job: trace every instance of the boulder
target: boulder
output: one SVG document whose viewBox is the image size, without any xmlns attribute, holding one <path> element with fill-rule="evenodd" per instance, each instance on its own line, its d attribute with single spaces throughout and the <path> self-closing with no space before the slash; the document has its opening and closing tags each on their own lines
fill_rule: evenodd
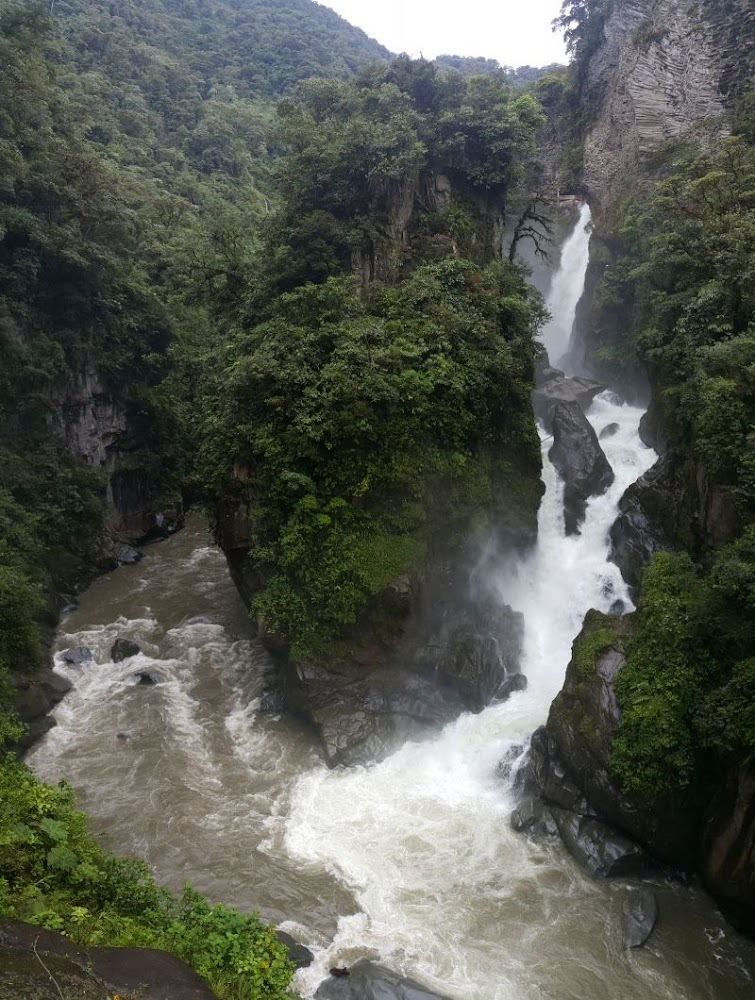
<svg viewBox="0 0 755 1000">
<path fill-rule="evenodd" d="M 60 655 L 66 664 L 77 666 L 93 661 L 94 657 L 92 651 L 86 647 L 82 646 L 77 646 L 66 650 Z"/>
<path fill-rule="evenodd" d="M 315 994 L 315 1000 L 444 1000 L 438 994 L 431 992 L 412 980 L 404 978 L 367 960 L 361 960 L 347 970 L 348 975 L 332 975 L 319 986 Z"/>
<path fill-rule="evenodd" d="M 142 652 L 140 648 L 136 643 L 131 640 L 119 637 L 111 647 L 110 654 L 111 659 L 115 664 Z"/>
<path fill-rule="evenodd" d="M 650 873 L 654 866 L 647 852 L 636 842 L 614 827 L 599 820 L 553 806 L 551 810 L 559 835 L 570 854 L 592 875 L 600 878 L 640 876 Z"/>
<path fill-rule="evenodd" d="M 276 929 L 275 933 L 280 943 L 287 947 L 289 959 L 295 964 L 297 968 L 305 968 L 310 966 L 314 960 L 314 955 L 309 949 L 299 943 L 287 933 Z"/>
<path fill-rule="evenodd" d="M 614 422 L 605 426 L 601 431 L 599 435 L 599 440 L 604 440 L 612 437 L 616 435 L 620 429 L 620 425 Z"/>
<path fill-rule="evenodd" d="M 624 944 L 627 949 L 638 948 L 645 944 L 655 928 L 658 915 L 658 908 L 656 896 L 653 892 L 647 889 L 629 889 L 626 894 L 622 904 Z"/>
<path fill-rule="evenodd" d="M 131 546 L 125 544 L 121 544 L 116 547 L 114 554 L 115 559 L 118 565 L 132 565 L 137 563 L 143 558 L 143 554 Z"/>
<path fill-rule="evenodd" d="M 558 836 L 559 831 L 552 812 L 545 802 L 538 795 L 526 795 L 513 811 L 510 818 L 510 823 L 513 830 L 518 833 L 525 833 L 538 837 L 553 837 Z"/>
<path fill-rule="evenodd" d="M 533 406 L 537 419 L 550 431 L 552 427 L 554 412 L 559 403 L 575 403 L 584 413 L 589 408 L 594 398 L 606 389 L 606 385 L 586 378 L 566 376 L 557 369 L 546 369 L 540 378 L 532 397 Z"/>
<path fill-rule="evenodd" d="M 554 443 L 549 452 L 549 458 L 565 483 L 564 494 L 564 514 L 567 534 L 575 534 L 584 518 L 588 499 L 605 492 L 614 480 L 614 474 L 600 446 L 596 434 L 577 402 L 558 402 L 554 409 L 552 424 L 554 437 Z"/>
</svg>

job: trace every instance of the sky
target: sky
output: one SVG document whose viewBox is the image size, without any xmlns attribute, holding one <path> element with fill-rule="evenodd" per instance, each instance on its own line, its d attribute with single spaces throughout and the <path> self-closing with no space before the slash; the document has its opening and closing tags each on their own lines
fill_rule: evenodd
<svg viewBox="0 0 755 1000">
<path fill-rule="evenodd" d="M 503 65 L 516 67 L 522 65 L 542 66 L 555 62 L 565 63 L 567 59 L 561 35 L 551 31 L 550 23 L 559 13 L 562 0 L 318 0 L 396 53 L 402 52 L 431 59 L 441 54 L 491 57 Z"/>
</svg>

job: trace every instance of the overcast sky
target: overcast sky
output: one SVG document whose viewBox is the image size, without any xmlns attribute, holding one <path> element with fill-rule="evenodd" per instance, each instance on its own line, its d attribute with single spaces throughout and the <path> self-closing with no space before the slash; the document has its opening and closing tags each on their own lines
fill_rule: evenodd
<svg viewBox="0 0 755 1000">
<path fill-rule="evenodd" d="M 567 61 L 561 35 L 551 31 L 550 23 L 560 10 L 561 0 L 318 0 L 376 39 L 391 50 L 432 59 L 441 53 L 493 58 L 508 66 L 532 65 L 537 66 Z"/>
</svg>

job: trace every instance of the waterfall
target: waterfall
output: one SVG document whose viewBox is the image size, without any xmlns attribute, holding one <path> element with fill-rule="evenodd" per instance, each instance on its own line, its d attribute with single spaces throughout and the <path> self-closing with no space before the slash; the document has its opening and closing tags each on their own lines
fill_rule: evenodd
<svg viewBox="0 0 755 1000">
<path fill-rule="evenodd" d="M 584 281 L 588 263 L 591 214 L 589 206 L 585 203 L 581 207 L 575 227 L 563 245 L 560 266 L 554 277 L 546 302 L 551 318 L 541 331 L 541 338 L 547 351 L 550 363 L 561 368 L 569 347 L 578 303 L 584 288 Z"/>
<path fill-rule="evenodd" d="M 389 759 L 370 768 L 336 772 L 316 769 L 298 779 L 286 831 L 286 848 L 306 866 L 325 867 L 355 893 L 360 913 L 341 919 L 335 940 L 319 956 L 315 967 L 300 976 L 305 996 L 334 964 L 347 964 L 354 954 L 373 953 L 395 967 L 408 970 L 442 994 L 466 1000 L 528 1000 L 551 995 L 561 998 L 614 995 L 610 981 L 616 974 L 615 942 L 605 941 L 605 923 L 611 903 L 607 886 L 588 881 L 564 856 L 559 845 L 536 844 L 511 832 L 507 819 L 514 803 L 512 789 L 498 771 L 498 762 L 545 721 L 550 702 L 561 686 L 573 640 L 589 607 L 606 611 L 617 598 L 632 606 L 617 567 L 607 561 L 607 535 L 622 493 L 655 459 L 636 437 L 642 410 L 599 397 L 589 415 L 597 430 L 616 422 L 620 430 L 604 444 L 617 479 L 607 494 L 590 502 L 581 535 L 566 537 L 563 529 L 562 486 L 546 457 L 550 441 L 543 441 L 546 493 L 540 512 L 538 545 L 527 559 L 498 573 L 501 599 L 525 614 L 523 670 L 529 680 L 529 689 L 477 715 L 465 715 L 431 742 L 406 745 Z M 593 992 L 580 993 L 581 972 L 570 977 L 577 955 L 592 968 Z M 621 997 L 641 997 L 648 985 L 623 983 Z M 595 948 L 574 942 L 577 925 Z M 550 969 L 539 963 L 547 953 Z"/>
</svg>

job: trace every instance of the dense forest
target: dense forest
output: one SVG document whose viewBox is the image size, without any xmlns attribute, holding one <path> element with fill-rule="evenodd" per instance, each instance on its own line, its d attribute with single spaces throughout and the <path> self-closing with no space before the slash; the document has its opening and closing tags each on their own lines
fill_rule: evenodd
<svg viewBox="0 0 755 1000">
<path fill-rule="evenodd" d="M 559 21 L 573 55 L 570 68 L 504 70 L 491 60 L 443 56 L 434 63 L 397 58 L 326 9 L 302 0 L 153 0 L 121 4 L 60 0 L 51 8 L 2 0 L 0 14 L 0 741 L 0 914 L 66 932 L 76 943 L 160 947 L 186 960 L 225 998 L 284 997 L 293 969 L 282 946 L 258 918 L 211 905 L 189 887 L 180 900 L 163 891 L 143 864 L 112 857 L 91 837 L 68 789 L 43 786 L 11 751 L 25 736 L 12 706 L 44 663 L 61 603 L 96 573 L 115 565 L 114 546 L 147 533 L 126 528 L 127 499 L 138 495 L 152 512 L 202 502 L 228 550 L 243 536 L 234 570 L 259 633 L 273 649 L 317 665 L 351 654 L 366 633 L 387 642 L 409 612 L 395 586 L 439 552 L 531 542 L 540 494 L 540 450 L 530 402 L 544 308 L 520 264 L 506 259 L 503 239 L 542 180 L 542 157 L 563 186 L 584 193 L 583 144 L 598 107 L 588 88 L 589 66 L 616 0 L 566 0 Z M 700 809 L 718 771 L 755 753 L 755 388 L 755 92 L 748 81 L 755 45 L 747 3 L 705 1 L 700 8 L 718 45 L 728 45 L 733 19 L 742 15 L 741 65 L 726 63 L 722 80 L 731 133 L 712 144 L 671 142 L 625 190 L 614 218 L 600 220 L 593 251 L 608 260 L 596 297 L 597 375 L 625 388 L 647 374 L 652 397 L 648 431 L 674 467 L 673 501 L 662 512 L 665 548 L 644 571 L 636 614 L 620 639 L 628 659 L 616 686 L 623 717 L 611 758 L 615 776 L 640 810 L 666 796 Z M 113 442 L 98 450 L 77 431 L 82 397 L 111 413 Z M 716 500 L 716 532 L 710 532 L 696 506 L 699 481 Z"/>
</svg>

